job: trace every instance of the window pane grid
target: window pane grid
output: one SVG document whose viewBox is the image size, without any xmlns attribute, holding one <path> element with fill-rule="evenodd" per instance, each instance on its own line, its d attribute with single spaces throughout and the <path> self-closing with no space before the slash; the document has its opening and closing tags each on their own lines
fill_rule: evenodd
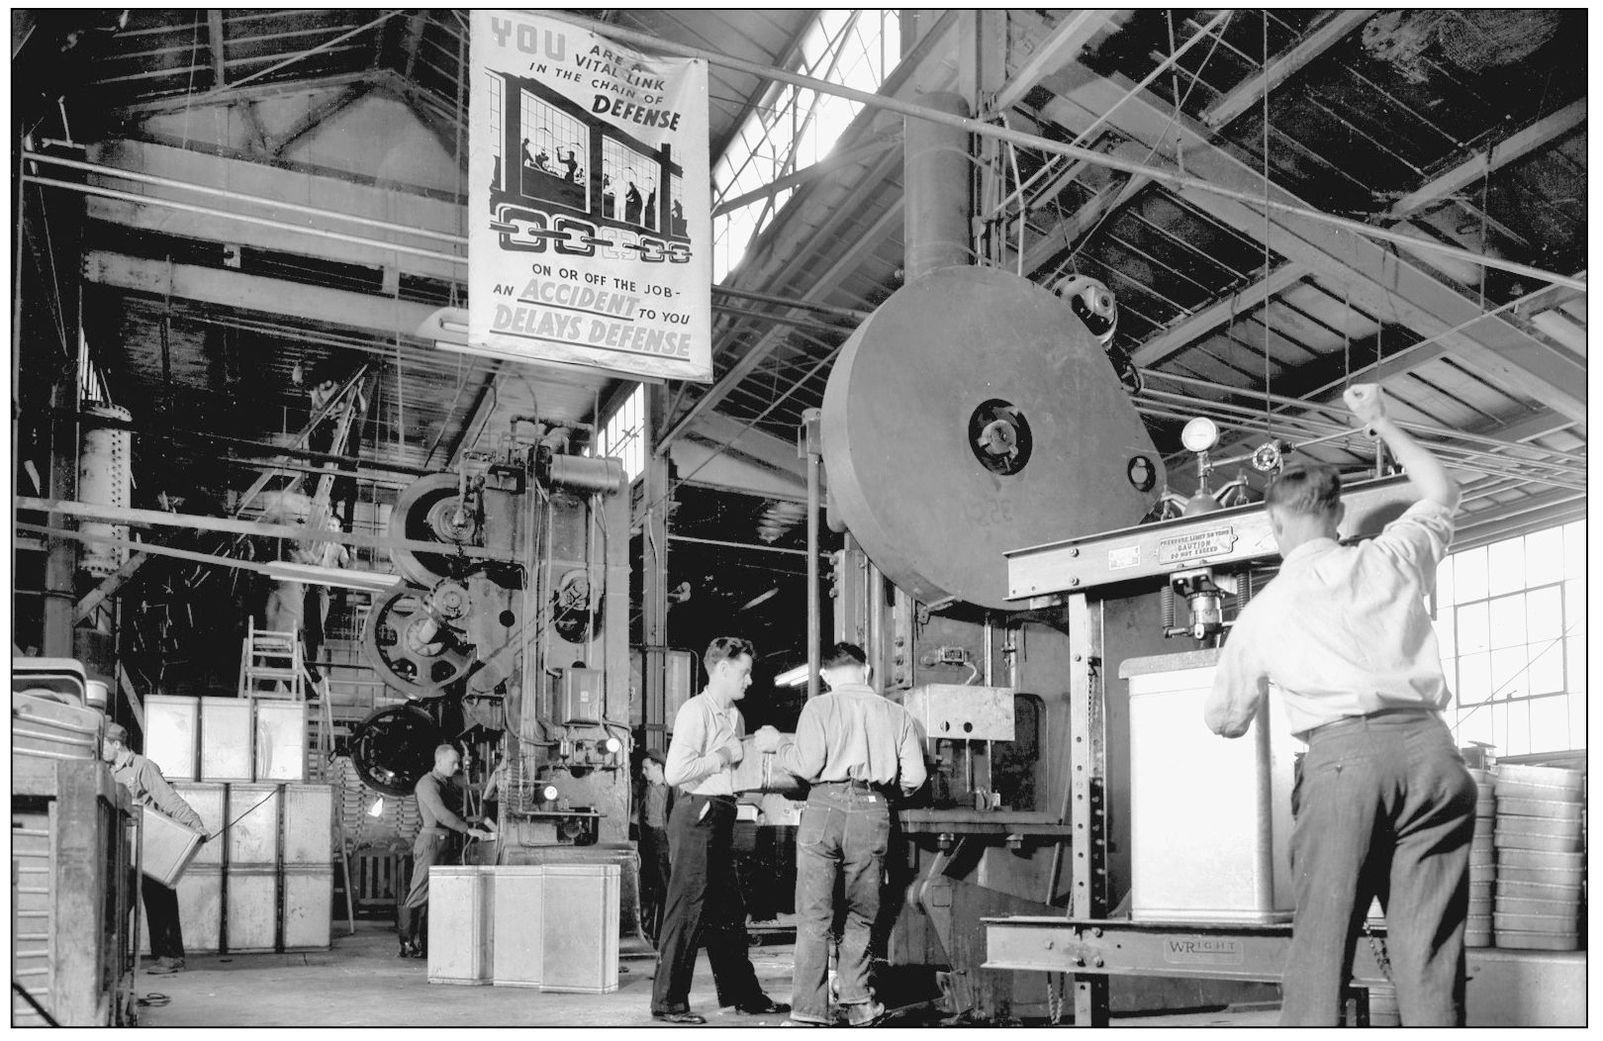
<svg viewBox="0 0 1603 1041">
<path fill-rule="evenodd" d="M 1455 732 L 1461 745 L 1477 741 L 1493 745 L 1498 755 L 1511 756 L 1585 748 L 1585 682 L 1584 533 L 1582 521 L 1518 537 L 1449 556 L 1438 568 L 1435 613 L 1443 671 L 1455 695 Z"/>
</svg>

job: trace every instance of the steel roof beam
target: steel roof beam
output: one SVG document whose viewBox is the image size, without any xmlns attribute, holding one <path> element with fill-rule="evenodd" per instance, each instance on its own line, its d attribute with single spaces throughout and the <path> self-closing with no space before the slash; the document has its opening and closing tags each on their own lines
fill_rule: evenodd
<svg viewBox="0 0 1603 1041">
<path fill-rule="evenodd" d="M 1308 33 L 1288 51 L 1272 60 L 1257 74 L 1239 84 L 1202 114 L 1202 122 L 1212 128 L 1220 128 L 1262 101 L 1263 96 L 1274 89 L 1321 55 L 1375 13 L 1375 9 L 1337 10 L 1319 27 Z"/>
<path fill-rule="evenodd" d="M 1083 9 L 1071 11 L 1051 29 L 1050 35 L 1040 42 L 1016 73 L 998 92 L 990 107 L 992 111 L 1005 111 L 1021 101 L 1043 78 L 1076 61 L 1085 47 L 1097 34 L 1126 20 L 1131 12 L 1127 10 Z"/>
<path fill-rule="evenodd" d="M 1462 163 L 1400 199 L 1386 212 L 1389 218 L 1400 221 L 1437 201 L 1457 192 L 1485 176 L 1547 145 L 1586 123 L 1587 100 L 1582 98 L 1496 143 L 1489 149 Z"/>
<path fill-rule="evenodd" d="M 224 31 L 222 13 L 221 9 L 207 9 L 208 25 L 208 42 L 212 57 L 213 89 L 219 89 L 226 84 L 224 49 Z"/>
<path fill-rule="evenodd" d="M 1184 200 L 1244 234 L 1268 245 L 1273 251 L 1323 277 L 1352 285 L 1354 302 L 1383 319 L 1404 324 L 1435 340 L 1429 349 L 1467 363 L 1509 390 L 1549 406 L 1581 422 L 1585 417 L 1585 367 L 1496 316 L 1485 316 L 1478 304 L 1433 275 L 1368 239 L 1293 212 L 1274 210 L 1266 220 L 1264 211 L 1198 188 L 1183 186 L 1173 189 Z M 1125 80 L 1094 78 L 1071 85 L 1045 109 L 1050 118 L 1074 131 L 1102 115 L 1124 133 L 1151 148 L 1177 134 L 1188 174 L 1240 193 L 1266 194 L 1271 201 L 1299 207 L 1307 205 L 1290 193 L 1265 182 L 1261 173 L 1208 141 L 1206 132 L 1194 121 L 1143 95 L 1127 97 Z"/>
<path fill-rule="evenodd" d="M 408 21 L 405 34 L 404 52 L 406 56 L 403 73 L 408 80 L 412 79 L 418 58 L 421 43 L 429 16 L 429 9 L 418 9 Z"/>
</svg>

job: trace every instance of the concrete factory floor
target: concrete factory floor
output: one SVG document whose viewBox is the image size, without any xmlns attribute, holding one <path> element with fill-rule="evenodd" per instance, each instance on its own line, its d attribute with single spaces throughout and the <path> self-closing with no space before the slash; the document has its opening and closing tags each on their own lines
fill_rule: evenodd
<svg viewBox="0 0 1603 1041">
<path fill-rule="evenodd" d="M 157 996 L 156 1002 L 140 1009 L 140 1027 L 562 1026 L 653 1027 L 649 1006 L 654 960 L 628 957 L 620 962 L 620 990 L 609 994 L 564 994 L 517 988 L 428 985 L 426 961 L 397 959 L 393 926 L 360 921 L 353 937 L 337 922 L 332 950 L 306 953 L 190 956 L 186 971 L 161 977 L 140 973 L 137 990 L 141 997 Z M 1116 1018 L 1115 1026 L 1241 1026 L 1274 1024 L 1278 1011 L 1257 1009 Z M 776 1027 L 786 1016 L 750 1017 L 717 1010 L 711 974 L 702 955 L 690 1001 L 692 1009 L 708 1017 L 708 1026 Z M 752 946 L 751 957 L 760 981 L 775 1000 L 788 1000 L 794 946 L 788 943 Z M 939 1020 L 929 1009 L 904 1011 L 884 1025 L 908 1027 L 932 1025 Z"/>
</svg>

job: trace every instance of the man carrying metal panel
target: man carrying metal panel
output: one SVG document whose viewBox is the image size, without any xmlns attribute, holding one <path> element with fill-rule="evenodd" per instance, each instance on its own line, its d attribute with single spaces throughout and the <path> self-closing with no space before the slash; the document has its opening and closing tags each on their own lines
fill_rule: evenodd
<svg viewBox="0 0 1603 1041">
<path fill-rule="evenodd" d="M 890 800 L 899 792 L 910 795 L 925 782 L 926 772 L 921 742 L 912 715 L 868 686 L 870 668 L 862 648 L 845 642 L 835 644 L 822 659 L 821 674 L 831 691 L 808 702 L 799 717 L 794 740 L 786 742 L 773 727 L 763 727 L 755 737 L 758 749 L 777 752 L 776 765 L 812 784 L 797 836 L 796 941 L 791 1023 L 823 1027 L 831 1024 L 828 982 L 828 954 L 838 886 L 845 911 L 838 960 L 840 996 L 850 1026 L 872 1026 L 886 1011 L 869 990 L 871 932 L 879 912 L 884 860 L 892 828 Z"/>
<path fill-rule="evenodd" d="M 676 715 L 665 771 L 667 783 L 685 789 L 676 799 L 669 820 L 671 866 L 651 1006 L 653 1019 L 683 1025 L 705 1024 L 706 1018 L 689 1010 L 688 997 L 699 947 L 705 945 L 714 976 L 718 1003 L 747 1016 L 786 1012 L 789 1006 L 775 1003 L 763 992 L 749 958 L 744 924 L 745 914 L 733 868 L 733 827 L 736 815 L 732 769 L 743 757 L 744 720 L 734 703 L 742 699 L 751 682 L 753 647 L 749 641 L 732 636 L 713 639 L 703 661 L 709 679 L 703 692 L 689 699 Z"/>
<path fill-rule="evenodd" d="M 113 778 L 129 792 L 135 805 L 149 807 L 204 835 L 205 827 L 199 815 L 176 791 L 153 762 L 127 747 L 128 732 L 121 724 L 107 723 L 102 744 L 101 759 L 109 764 Z M 184 969 L 185 956 L 176 890 L 147 875 L 141 877 L 141 892 L 150 933 L 150 945 L 153 962 L 146 971 L 152 974 L 170 974 Z"/>
<path fill-rule="evenodd" d="M 1374 896 L 1386 910 L 1389 956 L 1403 1026 L 1463 1025 L 1465 973 L 1464 930 L 1468 906 L 1468 864 L 1477 792 L 1439 712 L 1451 701 L 1426 600 L 1451 539 L 1460 489 L 1437 459 L 1386 416 L 1379 387 L 1359 384 L 1345 392 L 1353 414 L 1384 442 L 1408 474 L 1421 499 L 1368 543 L 1342 547 L 1335 539 L 1343 511 L 1336 469 L 1320 464 L 1286 468 L 1268 488 L 1266 509 L 1283 561 L 1279 575 L 1244 608 L 1224 648 L 1204 716 L 1211 730 L 1230 738 L 1246 734 L 1272 683 L 1279 686 L 1292 731 L 1309 745 L 1293 789 L 1292 873 L 1296 905 L 1291 950 L 1283 978 L 1282 1025 L 1338 1025 L 1357 932 Z"/>
<path fill-rule="evenodd" d="M 398 916 L 399 956 L 405 958 L 420 958 L 425 956 L 420 934 L 420 922 L 428 900 L 428 879 L 430 867 L 443 861 L 447 851 L 446 842 L 450 832 L 457 832 L 479 839 L 494 839 L 494 832 L 469 824 L 445 804 L 441 789 L 451 783 L 460 765 L 460 755 L 453 745 L 441 744 L 435 750 L 435 767 L 416 782 L 414 792 L 422 821 L 413 849 L 414 857 L 411 888 Z"/>
</svg>

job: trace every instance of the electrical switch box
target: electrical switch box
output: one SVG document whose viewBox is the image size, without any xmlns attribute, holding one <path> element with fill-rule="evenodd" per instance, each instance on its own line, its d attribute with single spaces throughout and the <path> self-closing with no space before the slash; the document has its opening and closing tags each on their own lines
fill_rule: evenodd
<svg viewBox="0 0 1603 1041">
<path fill-rule="evenodd" d="M 558 718 L 564 724 L 598 724 L 603 721 L 604 709 L 604 674 L 602 670 L 570 668 L 563 671 L 558 701 Z"/>
</svg>

